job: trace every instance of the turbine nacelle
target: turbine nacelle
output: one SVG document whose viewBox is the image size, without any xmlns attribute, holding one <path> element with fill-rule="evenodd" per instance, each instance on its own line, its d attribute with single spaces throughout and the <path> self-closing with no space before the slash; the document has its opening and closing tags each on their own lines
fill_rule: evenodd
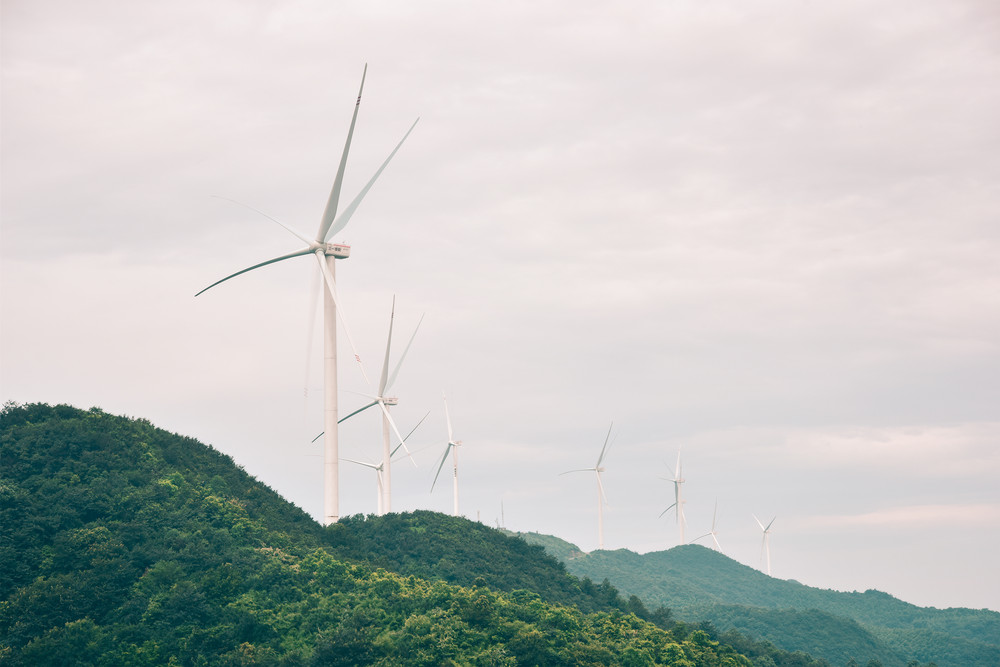
<svg viewBox="0 0 1000 667">
<path fill-rule="evenodd" d="M 331 256 L 337 259 L 347 259 L 350 255 L 350 246 L 344 244 L 330 243 L 314 243 L 317 249 L 321 249 L 326 256 Z"/>
<path fill-rule="evenodd" d="M 381 397 L 381 401 L 383 405 L 388 406 L 397 406 L 399 401 L 398 397 Z"/>
</svg>

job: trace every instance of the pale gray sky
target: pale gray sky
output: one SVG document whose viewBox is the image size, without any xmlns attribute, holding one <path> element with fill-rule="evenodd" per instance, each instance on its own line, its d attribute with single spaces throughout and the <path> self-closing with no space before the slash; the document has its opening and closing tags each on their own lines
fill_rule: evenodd
<svg viewBox="0 0 1000 667">
<path fill-rule="evenodd" d="M 610 419 L 619 435 L 606 460 L 606 547 L 649 551 L 677 544 L 676 526 L 656 516 L 671 502 L 670 472 L 679 448 L 683 451 L 690 538 L 707 532 L 717 498 L 719 539 L 728 556 L 760 568 L 760 533 L 750 514 L 775 520 L 771 554 L 775 576 L 842 590 L 878 588 L 920 605 L 1000 607 L 1000 329 L 1000 13 L 992 2 L 509 2 L 492 6 L 455 2 L 170 2 L 2 0 L 1 399 L 71 403 L 134 415 L 216 446 L 292 501 L 319 516 L 322 496 L 319 448 L 306 444 L 322 425 L 318 336 L 308 335 L 315 268 L 309 258 L 260 269 L 193 299 L 193 293 L 228 273 L 302 245 L 278 226 L 215 196 L 243 201 L 313 236 L 340 156 L 363 65 L 370 67 L 344 189 L 351 198 L 418 115 L 420 124 L 337 241 L 352 244 L 352 257 L 337 267 L 341 295 L 369 375 L 377 376 L 392 295 L 397 295 L 397 341 L 427 314 L 397 385 L 401 427 L 434 410 L 414 439 L 420 468 L 394 467 L 394 508 L 450 509 L 448 486 L 427 493 L 445 436 L 440 394 L 447 390 L 460 451 L 462 512 L 493 524 L 503 501 L 508 528 L 556 534 L 588 550 L 597 546 L 594 480 L 557 473 L 594 464 Z M 343 465 L 342 513 L 374 512 L 374 475 Z M 344 455 L 375 459 L 382 432 L 375 414 L 344 432 Z M 363 379 L 342 353 L 341 405 L 360 404 Z"/>
</svg>

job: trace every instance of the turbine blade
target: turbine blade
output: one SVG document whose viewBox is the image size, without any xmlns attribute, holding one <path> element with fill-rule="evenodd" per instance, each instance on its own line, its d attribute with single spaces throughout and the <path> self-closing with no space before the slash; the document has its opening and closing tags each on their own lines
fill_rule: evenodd
<svg viewBox="0 0 1000 667">
<path fill-rule="evenodd" d="M 713 513 L 712 530 L 712 534 L 714 535 L 716 523 L 717 509 L 717 501 L 716 499 L 715 506 Z"/>
<path fill-rule="evenodd" d="M 453 445 L 449 442 L 443 457 L 435 475 L 434 481 L 432 483 L 431 491 L 433 492 L 434 487 L 441 471 L 445 463 Z"/>
<path fill-rule="evenodd" d="M 755 520 L 763 532 L 764 531 L 766 530 L 762 523 L 761 522 L 756 516 L 757 515 L 752 515 Z"/>
<path fill-rule="evenodd" d="M 305 357 L 304 378 L 304 393 L 308 398 L 309 384 L 312 366 L 311 359 L 314 346 L 314 336 L 316 328 L 316 323 L 320 302 L 320 285 L 319 281 L 323 279 L 317 273 L 312 273 L 312 278 L 310 282 L 309 310 L 308 316 Z"/>
<path fill-rule="evenodd" d="M 416 467 L 416 463 L 405 443 L 405 439 L 400 433 L 395 422 L 384 403 L 378 400 L 378 404 L 389 423 L 393 431 L 399 439 L 399 440 L 414 466 Z"/>
<path fill-rule="evenodd" d="M 323 243 L 330 235 L 329 230 L 336 216 L 346 164 L 358 114 L 367 68 L 367 63 L 364 68 L 361 84 L 344 148 L 335 179 L 327 204 L 322 217 L 316 241 Z"/>
<path fill-rule="evenodd" d="M 692 540 L 692 543 L 709 536 L 713 534 L 711 533 L 707 533 L 703 535 Z"/>
<path fill-rule="evenodd" d="M 311 241 L 293 229 L 266 213 L 254 207 L 239 201 L 225 197 L 215 195 L 211 195 L 212 197 L 233 203 L 248 209 L 260 215 L 277 224 L 293 235 L 304 243 L 309 244 L 312 242 Z"/>
<path fill-rule="evenodd" d="M 366 467 L 378 470 L 379 466 L 371 463 L 353 459 L 342 457 L 341 456 L 340 460 L 357 464 Z"/>
<path fill-rule="evenodd" d="M 236 272 L 224 278 L 213 283 L 195 294 L 196 297 L 215 286 L 237 276 L 258 268 L 271 264 L 311 253 L 312 251 L 309 247 L 304 249 L 283 255 L 254 265 Z"/>
<path fill-rule="evenodd" d="M 379 383 L 378 394 L 380 397 L 384 397 L 384 392 L 386 388 L 387 384 L 388 365 L 389 361 L 394 315 L 394 308 L 395 296 L 393 296 L 392 306 L 390 318 L 389 333 L 388 331 L 386 350 Z"/>
<path fill-rule="evenodd" d="M 560 473 L 559 476 L 576 472 L 585 472 L 596 471 L 596 469 L 594 468 L 590 468 L 588 469 L 576 469 Z"/>
<path fill-rule="evenodd" d="M 603 500 L 605 505 L 608 505 L 608 503 L 602 482 L 601 475 L 599 471 L 595 471 L 596 473 L 597 481 L 601 497 Z"/>
<path fill-rule="evenodd" d="M 612 421 L 607 435 L 595 468 L 600 467 L 602 461 L 605 455 L 613 426 L 613 421 Z"/>
<path fill-rule="evenodd" d="M 390 458 L 402 447 L 404 443 L 417 429 L 429 415 L 431 411 L 428 411 L 406 436 L 390 453 Z"/>
<path fill-rule="evenodd" d="M 765 530 L 765 532 L 769 531 L 771 526 L 774 522 L 776 519 L 776 515 L 767 526 L 764 530 Z"/>
<path fill-rule="evenodd" d="M 377 404 L 377 400 L 370 403 L 352 412 L 346 416 L 338 419 L 338 424 L 359 413 Z M 325 434 L 325 430 L 309 442 L 314 443 L 321 437 Z"/>
<path fill-rule="evenodd" d="M 324 240 L 340 232 L 348 223 L 363 199 L 387 165 L 405 141 L 416 125 L 420 118 L 418 118 L 386 159 L 361 191 L 336 220 L 333 225 L 326 234 Z"/>
<path fill-rule="evenodd" d="M 675 481 L 680 480 L 681 478 L 681 454 L 679 451 L 678 454 L 675 471 Z"/>
<path fill-rule="evenodd" d="M 402 354 L 391 374 L 385 389 L 391 388 L 396 379 L 402 364 L 419 329 L 424 317 L 423 313 Z"/>
<path fill-rule="evenodd" d="M 662 512 L 661 513 L 658 518 L 662 518 L 662 516 L 668 512 L 671 509 L 675 507 L 677 503 L 675 501 L 675 503 L 669 506 Z"/>
<path fill-rule="evenodd" d="M 452 427 L 445 394 L 442 393 L 443 398 L 448 432 L 448 437 L 449 443 L 454 440 L 453 436 Z"/>
<path fill-rule="evenodd" d="M 370 386 L 371 382 L 366 373 L 362 362 L 350 333 L 343 307 L 338 301 L 336 295 L 336 283 L 328 265 L 327 264 L 322 250 L 317 249 L 315 253 L 325 280 L 327 289 L 336 306 L 336 310 L 353 353 L 366 383 Z"/>
<path fill-rule="evenodd" d="M 355 410 L 349 414 L 342 418 L 338 419 L 338 424 L 359 413 L 373 406 L 378 404 L 377 400 L 369 403 L 360 408 Z"/>
</svg>

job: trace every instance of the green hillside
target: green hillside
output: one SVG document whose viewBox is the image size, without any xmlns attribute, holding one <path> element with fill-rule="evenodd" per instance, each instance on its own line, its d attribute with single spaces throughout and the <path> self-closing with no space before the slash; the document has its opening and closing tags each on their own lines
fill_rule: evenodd
<svg viewBox="0 0 1000 667">
<path fill-rule="evenodd" d="M 638 596 L 646 605 L 665 605 L 679 618 L 690 621 L 707 621 L 723 630 L 736 629 L 752 636 L 767 639 L 783 649 L 804 651 L 839 665 L 853 658 L 861 664 L 875 659 L 887 667 L 907 665 L 911 661 L 934 662 L 940 667 L 991 667 L 1000 664 L 1000 614 L 987 610 L 919 608 L 881 592 L 847 593 L 813 588 L 796 582 L 775 579 L 709 549 L 694 544 L 642 555 L 626 550 L 598 551 L 564 561 L 571 574 L 606 579 L 625 594 Z M 567 552 L 564 546 L 553 554 Z"/>
<path fill-rule="evenodd" d="M 538 549 L 471 522 L 425 513 L 345 521 L 325 529 L 241 470 L 229 458 L 196 441 L 155 428 L 148 422 L 63 406 L 7 404 L 0 415 L 0 664 L 21 665 L 369 665 L 664 665 L 748 667 L 752 665 L 817 665 L 808 656 L 775 652 L 734 635 L 754 656 L 753 661 L 699 629 L 673 624 L 620 595 L 610 585 L 576 580 Z M 466 547 L 432 551 L 440 535 L 465 538 Z M 523 580 L 508 570 L 511 563 L 531 563 Z M 547 600 L 546 595 L 596 609 L 593 613 Z M 639 619 L 633 609 L 670 629 Z"/>
</svg>

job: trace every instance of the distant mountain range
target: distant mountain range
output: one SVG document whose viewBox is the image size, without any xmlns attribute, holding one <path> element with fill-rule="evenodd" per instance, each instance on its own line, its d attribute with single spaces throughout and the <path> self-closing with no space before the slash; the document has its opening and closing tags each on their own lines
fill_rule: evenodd
<svg viewBox="0 0 1000 667">
<path fill-rule="evenodd" d="M 517 534 L 529 542 L 540 545 L 565 564 L 569 572 L 598 581 L 607 580 L 625 595 L 635 595 L 650 607 L 662 605 L 673 610 L 674 616 L 688 622 L 709 622 L 721 631 L 733 629 L 771 642 L 788 651 L 802 651 L 840 665 L 877 660 L 886 667 L 904 667 L 912 661 L 933 662 L 940 667 L 1000 666 L 1000 613 L 988 610 L 921 608 L 875 590 L 848 593 L 810 587 L 797 582 L 773 578 L 700 545 L 684 545 L 664 551 L 641 554 L 626 550 L 582 552 L 577 546 L 558 538 L 534 533 Z"/>
</svg>

